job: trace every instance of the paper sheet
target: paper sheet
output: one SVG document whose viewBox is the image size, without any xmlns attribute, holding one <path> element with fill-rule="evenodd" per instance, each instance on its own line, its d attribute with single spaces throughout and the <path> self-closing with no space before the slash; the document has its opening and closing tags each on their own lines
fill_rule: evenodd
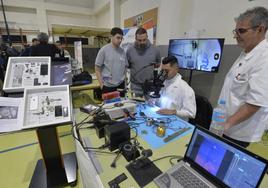
<svg viewBox="0 0 268 188">
<path fill-rule="evenodd" d="M 23 98 L 16 98 L 4 97 L 0 97 L 0 132 L 9 132 L 19 130 L 21 130 L 23 122 Z"/>
<path fill-rule="evenodd" d="M 88 154 L 83 148 L 80 143 L 76 140 L 75 141 L 76 149 L 76 153 L 78 164 L 80 171 L 81 177 L 82 179 L 83 187 L 88 188 L 104 188 L 104 187 L 98 174 L 93 163 L 88 156 Z M 75 132 L 75 136 L 77 136 L 76 131 Z"/>
</svg>

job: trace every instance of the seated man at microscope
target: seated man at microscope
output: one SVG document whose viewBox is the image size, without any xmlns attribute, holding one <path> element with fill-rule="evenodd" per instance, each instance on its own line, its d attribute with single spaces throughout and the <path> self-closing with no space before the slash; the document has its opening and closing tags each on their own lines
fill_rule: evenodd
<svg viewBox="0 0 268 188">
<path fill-rule="evenodd" d="M 162 61 L 162 70 L 167 74 L 167 78 L 164 82 L 164 86 L 160 92 L 161 97 L 155 100 L 155 104 L 161 108 L 156 112 L 164 115 L 176 115 L 185 120 L 188 120 L 188 118 L 194 118 L 196 113 L 196 107 L 195 94 L 192 88 L 183 80 L 182 81 L 181 75 L 177 72 L 179 71 L 178 62 L 177 58 L 173 56 L 167 56 Z"/>
</svg>

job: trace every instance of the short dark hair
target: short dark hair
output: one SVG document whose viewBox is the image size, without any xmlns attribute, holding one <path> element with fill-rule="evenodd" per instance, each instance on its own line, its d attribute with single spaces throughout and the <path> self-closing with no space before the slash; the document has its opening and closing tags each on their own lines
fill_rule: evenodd
<svg viewBox="0 0 268 188">
<path fill-rule="evenodd" d="M 112 28 L 110 33 L 113 37 L 114 36 L 117 34 L 123 35 L 123 33 L 122 29 L 118 27 L 113 27 L 115 28 Z"/>
<path fill-rule="evenodd" d="M 33 38 L 32 41 L 32 43 L 36 41 L 38 41 L 38 39 L 37 38 Z"/>
<path fill-rule="evenodd" d="M 42 32 L 38 34 L 38 39 L 40 43 L 48 43 L 49 38 L 47 34 L 43 32 Z"/>
<path fill-rule="evenodd" d="M 166 65 L 164 64 L 176 65 L 174 64 L 178 65 L 178 61 L 176 57 L 174 56 L 168 56 L 164 58 L 163 57 L 162 64 Z"/>
<path fill-rule="evenodd" d="M 140 27 L 136 30 L 135 35 L 136 37 L 136 35 L 147 34 L 147 30 L 141 27 Z"/>
</svg>

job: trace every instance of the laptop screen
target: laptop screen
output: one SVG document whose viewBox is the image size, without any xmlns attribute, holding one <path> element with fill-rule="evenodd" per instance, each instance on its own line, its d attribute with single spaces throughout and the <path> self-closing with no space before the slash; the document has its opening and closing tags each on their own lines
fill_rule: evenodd
<svg viewBox="0 0 268 188">
<path fill-rule="evenodd" d="M 233 144 L 230 144 L 226 141 L 224 141 L 211 133 L 210 133 L 199 128 L 196 128 L 194 132 L 191 140 L 187 150 L 185 158 L 190 160 L 193 166 L 201 167 L 202 170 L 204 170 L 214 177 L 219 181 L 230 187 L 236 187 L 240 188 L 251 187 L 257 187 L 260 183 L 266 169 L 267 161 L 259 157 L 254 154 L 249 152 L 244 149 L 237 146 Z"/>
</svg>

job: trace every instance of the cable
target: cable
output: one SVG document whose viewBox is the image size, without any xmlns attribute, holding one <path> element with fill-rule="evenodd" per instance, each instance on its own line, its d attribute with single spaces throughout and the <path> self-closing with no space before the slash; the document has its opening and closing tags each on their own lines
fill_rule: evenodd
<svg viewBox="0 0 268 188">
<path fill-rule="evenodd" d="M 109 154 L 113 155 L 117 155 L 117 153 L 113 152 L 106 151 L 98 150 L 89 149 L 85 149 L 85 151 L 90 151 L 96 153 Z"/>
<path fill-rule="evenodd" d="M 119 149 L 119 150 L 116 156 L 112 162 L 110 166 L 113 168 L 116 168 L 116 162 L 122 152 L 123 144 Z"/>
<path fill-rule="evenodd" d="M 182 156 L 174 155 L 166 155 L 168 156 L 164 156 L 153 160 L 150 162 L 153 163 L 160 160 L 167 158 L 178 158 Z"/>
<path fill-rule="evenodd" d="M 146 68 L 152 66 L 157 65 L 153 63 L 149 63 L 151 64 L 144 66 L 138 70 L 134 73 L 133 74 L 132 76 L 130 73 L 130 79 L 128 83 L 126 84 L 129 85 L 130 83 L 131 82 L 138 85 L 142 85 L 144 83 L 140 83 L 136 80 L 135 76 L 140 72 Z"/>
<path fill-rule="evenodd" d="M 89 122 L 90 121 L 86 122 L 85 121 L 90 117 L 92 117 L 100 112 L 100 109 L 102 109 L 102 107 L 104 104 L 103 102 L 103 104 L 94 110 L 93 109 L 92 113 L 89 113 L 88 116 L 87 116 L 79 123 L 73 125 L 71 131 L 73 138 L 78 141 L 81 145 L 83 147 L 84 147 L 83 144 L 79 138 L 79 137 L 76 137 L 74 133 L 74 128 L 76 128 L 77 134 L 79 136 L 79 130 L 80 126 Z"/>
<path fill-rule="evenodd" d="M 93 149 L 104 149 L 110 145 L 108 144 L 103 144 L 102 146 L 98 147 L 83 147 L 83 148 L 88 150 Z"/>
<path fill-rule="evenodd" d="M 90 124 L 94 123 L 92 120 L 91 118 L 91 120 L 81 123 L 80 124 L 76 126 L 77 130 L 80 130 L 82 126 L 84 126 L 86 124 Z"/>
<path fill-rule="evenodd" d="M 135 136 L 131 138 L 130 139 L 130 140 L 135 139 L 136 139 L 138 135 L 138 131 L 137 126 L 135 127 L 130 126 L 130 129 L 135 129 Z"/>
<path fill-rule="evenodd" d="M 175 157 L 171 157 L 169 160 L 169 161 L 172 166 L 176 164 L 172 162 L 173 159 L 177 159 L 176 163 L 177 161 L 177 163 L 181 161 L 182 159 L 183 161 L 183 157 L 179 156 Z"/>
</svg>

